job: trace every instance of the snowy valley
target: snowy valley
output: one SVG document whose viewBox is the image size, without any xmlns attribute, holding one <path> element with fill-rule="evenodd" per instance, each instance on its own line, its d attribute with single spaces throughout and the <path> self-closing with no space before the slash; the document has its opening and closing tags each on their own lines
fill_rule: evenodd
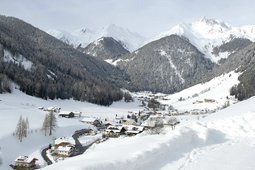
<svg viewBox="0 0 255 170">
<path fill-rule="evenodd" d="M 128 166 L 128 169 L 217 169 L 252 169 L 255 165 L 251 158 L 254 157 L 255 145 L 254 141 L 255 137 L 255 127 L 253 123 L 255 116 L 254 97 L 242 102 L 237 102 L 233 97 L 229 95 L 229 91 L 232 86 L 238 83 L 238 73 L 231 72 L 227 74 L 219 76 L 208 82 L 194 86 L 172 95 L 159 94 L 154 94 L 147 92 L 131 93 L 135 101 L 127 103 L 123 101 L 117 102 L 108 107 L 70 100 L 44 100 L 29 96 L 15 89 L 12 94 L 0 94 L 1 118 L 1 128 L 6 130 L 1 131 L 0 142 L 3 163 L 1 168 L 6 169 L 10 169 L 9 165 L 20 155 L 26 155 L 37 158 L 40 167 L 46 169 L 124 169 Z M 41 155 L 41 150 L 46 147 L 57 138 L 62 137 L 71 137 L 75 131 L 86 128 L 92 125 L 80 122 L 85 117 L 97 118 L 101 120 L 109 119 L 109 122 L 116 120 L 116 114 L 120 117 L 126 117 L 129 113 L 148 112 L 155 110 L 141 105 L 152 98 L 157 99 L 166 109 L 156 111 L 161 116 L 170 114 L 173 117 L 177 118 L 180 122 L 173 131 L 170 126 L 166 126 L 161 130 L 159 134 L 153 134 L 146 130 L 140 134 L 129 137 L 124 135 L 117 138 L 109 138 L 108 140 L 93 144 L 83 154 L 54 163 L 48 167 Z M 58 126 L 52 136 L 44 136 L 44 132 L 41 129 L 43 120 L 47 112 L 39 109 L 42 107 L 48 108 L 53 106 L 61 108 L 59 115 L 74 111 L 82 113 L 80 118 L 65 118 L 57 115 L 57 122 Z M 20 142 L 13 134 L 20 115 L 29 119 L 31 133 Z M 91 138 L 85 136 L 77 139 L 83 144 L 91 143 Z M 239 159 L 232 164 L 225 164 L 225 162 Z M 245 155 L 240 160 L 240 154 Z"/>
<path fill-rule="evenodd" d="M 69 32 L 52 29 L 46 32 L 18 18 L 0 15 L 0 169 L 6 170 L 12 169 L 79 170 L 121 170 L 125 169 L 132 170 L 144 169 L 149 170 L 211 170 L 220 169 L 253 170 L 255 166 L 253 159 L 255 155 L 255 77 L 255 26 L 250 25 L 235 27 L 218 20 L 204 18 L 189 24 L 180 24 L 163 33 L 149 40 L 137 33 L 113 24 L 94 30 L 84 28 Z"/>
</svg>

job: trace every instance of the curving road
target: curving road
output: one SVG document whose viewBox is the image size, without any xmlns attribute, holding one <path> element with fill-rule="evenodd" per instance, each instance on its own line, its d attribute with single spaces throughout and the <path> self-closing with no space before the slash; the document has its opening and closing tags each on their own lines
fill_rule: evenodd
<svg viewBox="0 0 255 170">
<path fill-rule="evenodd" d="M 51 165 L 52 163 L 52 161 L 48 158 L 47 153 L 46 153 L 49 148 L 47 147 L 43 149 L 41 153 L 41 155 L 47 164 L 47 165 Z"/>
<path fill-rule="evenodd" d="M 70 156 L 72 157 L 80 155 L 84 153 L 90 146 L 94 144 L 97 140 L 86 146 L 82 146 L 82 145 L 78 139 L 82 134 L 83 136 L 83 134 L 79 132 L 75 132 L 72 136 L 75 141 L 75 148 L 73 154 Z M 46 153 L 46 152 L 49 148 L 47 146 L 46 148 L 42 150 L 41 154 L 43 158 L 48 165 L 51 165 L 53 163 L 48 157 Z"/>
</svg>

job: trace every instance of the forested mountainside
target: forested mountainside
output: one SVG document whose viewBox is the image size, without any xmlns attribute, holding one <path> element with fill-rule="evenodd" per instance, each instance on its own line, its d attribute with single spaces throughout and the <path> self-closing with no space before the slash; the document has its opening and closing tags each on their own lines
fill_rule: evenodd
<svg viewBox="0 0 255 170">
<path fill-rule="evenodd" d="M 122 99 L 122 93 L 118 87 L 126 86 L 129 81 L 128 76 L 119 69 L 105 62 L 88 55 L 82 53 L 74 49 L 68 45 L 40 30 L 18 19 L 11 17 L 0 16 L 0 77 L 8 78 L 20 86 L 20 89 L 30 95 L 41 97 L 45 99 L 49 98 L 52 99 L 56 98 L 67 99 L 72 97 L 77 100 L 87 101 L 99 104 L 108 105 L 114 101 Z M 1 85 L 1 91 L 7 91 Z M 4 78 L 0 78 L 1 83 L 3 79 Z"/>
<path fill-rule="evenodd" d="M 118 66 L 129 74 L 131 79 L 137 90 L 148 90 L 154 92 L 172 93 L 183 89 L 191 86 L 197 83 L 205 81 L 209 79 L 209 76 L 215 65 L 215 64 L 208 59 L 194 46 L 185 38 L 177 35 L 171 35 L 152 42 L 142 47 L 136 51 L 130 54 L 127 59 L 123 61 L 118 63 Z"/>
<path fill-rule="evenodd" d="M 231 89 L 231 94 L 236 96 L 239 100 L 243 100 L 255 95 L 255 43 L 252 43 L 252 44 L 234 54 L 229 57 L 229 59 L 225 61 L 225 63 L 221 65 L 219 70 L 222 72 L 222 70 L 225 70 L 225 72 L 236 69 L 236 71 L 241 72 L 241 74 L 238 79 L 239 79 L 240 83 L 236 86 Z"/>
</svg>

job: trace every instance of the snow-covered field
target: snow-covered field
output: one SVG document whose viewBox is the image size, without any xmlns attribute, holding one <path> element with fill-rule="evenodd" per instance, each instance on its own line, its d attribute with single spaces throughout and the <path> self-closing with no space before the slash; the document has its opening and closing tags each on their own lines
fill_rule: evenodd
<svg viewBox="0 0 255 170">
<path fill-rule="evenodd" d="M 229 169 L 250 170 L 254 169 L 255 165 L 253 159 L 255 155 L 255 126 L 253 122 L 255 121 L 255 97 L 243 102 L 238 103 L 198 121 L 195 121 L 180 127 L 173 131 L 167 128 L 165 134 L 157 135 L 149 135 L 141 134 L 140 136 L 112 139 L 100 144 L 96 144 L 83 155 L 70 159 L 44 169 L 127 169 L 147 169 L 151 170 L 158 169 L 189 169 L 202 170 L 206 169 L 213 170 L 217 169 L 222 170 Z"/>
<path fill-rule="evenodd" d="M 84 102 L 80 102 L 72 100 L 44 100 L 27 95 L 15 89 L 12 94 L 0 94 L 0 129 L 1 127 L 0 136 L 0 152 L 2 152 L 3 164 L 1 168 L 6 169 L 11 169 L 8 164 L 12 164 L 15 159 L 20 155 L 29 155 L 31 154 L 39 158 L 41 165 L 45 164 L 40 156 L 39 150 L 49 145 L 53 140 L 55 138 L 63 136 L 71 136 L 75 130 L 81 129 L 89 126 L 80 122 L 78 118 L 69 119 L 65 118 L 57 118 L 58 127 L 56 131 L 53 136 L 49 137 L 45 137 L 43 132 L 40 131 L 45 115 L 48 113 L 37 108 L 42 107 L 46 108 L 51 107 L 60 107 L 62 112 L 66 112 L 77 111 L 82 112 L 82 116 L 91 116 L 110 120 L 114 118 L 116 114 L 121 115 L 126 115 L 130 110 L 137 112 L 142 109 L 139 102 L 126 103 L 122 101 L 114 103 L 109 107 L 100 106 Z M 18 120 L 21 114 L 23 118 L 28 118 L 30 128 L 32 131 L 27 138 L 24 139 L 23 142 L 19 142 L 17 138 L 12 135 L 15 131 Z"/>
<path fill-rule="evenodd" d="M 221 107 L 226 101 L 230 101 L 230 106 L 224 109 L 205 115 L 182 115 L 177 118 L 182 122 L 173 130 L 169 127 L 164 128 L 163 133 L 158 135 L 152 135 L 146 132 L 132 137 L 122 137 L 110 139 L 98 144 L 93 144 L 84 154 L 64 160 L 50 166 L 43 167 L 46 169 L 76 170 L 93 169 L 97 170 L 106 169 L 142 169 L 153 170 L 158 169 L 167 170 L 171 169 L 176 170 L 223 170 L 227 169 L 244 170 L 252 170 L 255 166 L 253 159 L 255 156 L 255 97 L 249 99 L 245 101 L 234 104 L 235 100 L 229 95 L 229 90 L 233 85 L 238 83 L 238 74 L 232 72 L 216 78 L 209 82 L 197 85 L 173 95 L 155 94 L 162 103 L 173 106 L 179 110 L 206 109 L 204 108 L 213 109 Z M 76 130 L 88 126 L 81 123 L 78 118 L 70 119 L 62 118 L 58 118 L 58 123 L 59 127 L 52 137 L 45 137 L 43 133 L 38 130 L 33 132 L 21 144 L 12 134 L 15 129 L 19 116 L 28 117 L 31 129 L 39 129 L 46 113 L 37 107 L 61 107 L 61 112 L 77 111 L 81 111 L 85 117 L 87 115 L 103 118 L 113 119 L 116 114 L 121 115 L 125 115 L 130 111 L 138 112 L 143 109 L 138 101 L 132 103 L 116 102 L 112 106 L 108 107 L 101 106 L 69 100 L 44 100 L 29 96 L 15 90 L 13 94 L 0 94 L 0 101 L 1 127 L 0 138 L 0 143 L 3 160 L 3 164 L 0 168 L 9 169 L 8 165 L 19 155 L 32 155 L 40 159 L 40 166 L 45 164 L 40 156 L 40 149 L 48 145 L 54 137 L 69 136 Z M 133 94 L 137 97 L 142 96 L 150 97 L 154 95 L 144 92 Z M 208 103 L 194 103 L 206 99 L 212 99 L 218 102 Z M 85 145 L 90 141 L 85 137 L 81 137 L 80 142 Z M 179 102 L 180 96 L 184 99 Z"/>
</svg>

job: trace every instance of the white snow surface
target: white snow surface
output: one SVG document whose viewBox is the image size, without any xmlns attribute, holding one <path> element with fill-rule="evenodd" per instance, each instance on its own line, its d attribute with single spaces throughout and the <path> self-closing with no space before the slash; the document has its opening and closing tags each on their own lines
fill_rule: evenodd
<svg viewBox="0 0 255 170">
<path fill-rule="evenodd" d="M 15 55 L 14 55 L 9 51 L 4 49 L 4 61 L 7 62 L 12 62 L 18 65 L 18 64 L 22 66 L 25 70 L 31 71 L 31 70 L 33 63 L 29 60 L 27 59 L 23 56 L 19 54 Z"/>
<path fill-rule="evenodd" d="M 156 135 L 147 135 L 143 134 L 133 137 L 112 139 L 100 144 L 96 144 L 92 147 L 83 155 L 75 157 L 54 165 L 46 167 L 45 169 L 71 169 L 80 170 L 91 169 L 95 170 L 100 169 L 111 169 L 115 170 L 120 169 L 145 169 L 152 170 L 159 169 L 192 170 L 202 170 L 206 169 L 211 170 L 217 169 L 222 170 L 228 169 L 243 170 L 252 170 L 255 166 L 253 159 L 255 155 L 255 127 L 254 123 L 255 117 L 255 97 L 231 106 L 228 108 L 211 115 L 206 118 L 183 125 L 174 130 L 166 129 L 166 134 Z"/>
<path fill-rule="evenodd" d="M 230 72 L 230 73 L 219 76 L 206 83 L 200 84 L 187 89 L 172 95 L 160 94 L 155 94 L 161 103 L 165 102 L 172 105 L 180 110 L 202 109 L 207 108 L 214 109 L 222 105 L 226 100 L 226 96 L 229 96 L 230 105 L 227 109 L 220 110 L 210 114 L 200 115 L 182 115 L 177 118 L 182 122 L 173 130 L 169 127 L 164 128 L 163 133 L 158 135 L 152 135 L 145 132 L 133 137 L 122 137 L 109 139 L 99 144 L 94 144 L 82 155 L 66 159 L 47 167 L 40 154 L 40 150 L 52 143 L 55 138 L 72 135 L 74 131 L 90 126 L 79 121 L 83 118 L 76 118 L 70 119 L 58 117 L 58 128 L 52 137 L 46 137 L 40 130 L 46 112 L 38 109 L 38 107 L 61 107 L 61 112 L 81 111 L 83 116 L 91 116 L 109 120 L 114 119 L 115 115 L 121 116 L 127 115 L 129 111 L 137 112 L 143 108 L 139 107 L 140 102 L 126 103 L 122 101 L 116 102 L 109 107 L 99 106 L 89 103 L 70 100 L 44 100 L 26 95 L 15 89 L 12 94 L 0 94 L 0 107 L 1 121 L 0 128 L 5 130 L 0 131 L 0 143 L 3 160 L 2 169 L 10 169 L 9 165 L 20 155 L 24 155 L 33 156 L 39 159 L 39 163 L 44 169 L 79 170 L 91 169 L 95 170 L 108 169 L 106 170 L 128 169 L 133 170 L 140 169 L 155 170 L 159 169 L 166 170 L 170 169 L 177 170 L 212 170 L 216 169 L 223 170 L 227 169 L 244 170 L 253 170 L 255 166 L 254 158 L 255 154 L 255 96 L 250 99 L 234 104 L 236 102 L 229 94 L 229 88 L 238 83 L 238 73 Z M 30 127 L 33 131 L 21 144 L 12 134 L 14 131 L 20 115 L 29 119 Z M 95 136 L 82 136 L 79 139 L 83 145 L 87 145 L 101 136 L 100 134 Z M 217 100 L 217 103 L 199 103 L 193 104 L 193 101 L 202 100 L 205 98 Z M 135 97 L 146 96 L 150 97 L 151 93 L 142 92 L 133 94 Z M 185 101 L 178 101 L 179 97 L 184 97 Z"/>
<path fill-rule="evenodd" d="M 120 115 L 127 115 L 129 110 L 137 112 L 142 109 L 139 102 L 126 103 L 122 101 L 117 102 L 108 107 L 84 102 L 80 102 L 72 100 L 46 100 L 26 95 L 15 88 L 11 94 L 0 94 L 0 128 L 2 129 L 0 132 L 0 150 L 2 153 L 3 163 L 0 169 L 6 170 L 11 169 L 8 164 L 13 164 L 16 158 L 21 155 L 32 155 L 39 159 L 39 164 L 43 166 L 46 164 L 42 159 L 40 154 L 40 150 L 48 146 L 50 143 L 53 144 L 55 138 L 66 136 L 68 137 L 72 136 L 75 130 L 86 128 L 90 125 L 80 122 L 80 118 L 67 119 L 67 118 L 58 117 L 57 120 L 58 127 L 52 136 L 45 137 L 43 132 L 40 131 L 45 116 L 48 112 L 38 109 L 40 107 L 48 108 L 51 107 L 60 107 L 62 112 L 81 111 L 83 116 L 91 116 L 103 119 L 113 120 L 116 114 Z M 22 142 L 19 142 L 17 138 L 13 136 L 13 132 L 15 131 L 18 120 L 21 114 L 23 118 L 28 118 L 30 127 L 30 133 L 27 138 L 24 138 Z"/>
<path fill-rule="evenodd" d="M 180 111 L 190 111 L 198 109 L 201 110 L 209 110 L 211 111 L 220 109 L 220 108 L 226 104 L 228 101 L 230 105 L 236 102 L 236 100 L 232 97 L 234 96 L 230 96 L 230 90 L 233 86 L 238 84 L 239 82 L 238 77 L 241 73 L 236 73 L 233 71 L 226 74 L 224 74 L 218 77 L 216 77 L 209 81 L 204 83 L 201 83 L 171 95 L 163 95 L 163 98 L 159 99 L 160 102 L 164 104 L 171 105 Z M 204 101 L 209 99 L 210 100 L 215 100 L 215 102 L 206 102 Z M 182 101 L 179 101 L 180 98 L 182 98 Z"/>
<path fill-rule="evenodd" d="M 182 36 L 184 36 L 203 53 L 204 53 L 206 57 L 217 63 L 221 58 L 226 58 L 226 54 L 224 54 L 220 53 L 218 57 L 212 54 L 212 52 L 213 48 L 221 45 L 229 41 L 234 38 L 246 38 L 254 42 L 255 40 L 255 26 L 251 25 L 244 26 L 238 27 L 233 27 L 219 20 L 203 18 L 204 19 L 194 22 L 190 24 L 183 23 L 175 26 L 169 30 L 165 32 L 161 33 L 152 40 L 156 40 L 160 38 L 174 34 Z"/>
<path fill-rule="evenodd" d="M 142 46 L 145 42 L 145 38 L 137 33 L 131 32 L 130 30 L 122 28 L 113 24 L 111 24 L 107 26 L 96 30 L 84 29 L 80 29 L 70 32 L 52 29 L 47 31 L 49 34 L 69 44 L 73 44 L 75 48 L 76 47 L 80 45 L 85 48 L 88 44 L 93 42 L 103 37 L 111 37 L 118 41 L 121 41 L 124 45 L 125 48 L 132 52 Z"/>
<path fill-rule="evenodd" d="M 80 170 L 91 169 L 95 170 L 106 169 L 110 170 L 125 169 L 135 170 L 140 169 L 155 170 L 159 169 L 166 170 L 170 169 L 177 170 L 213 170 L 217 169 L 222 170 L 230 169 L 241 170 L 252 170 L 255 166 L 253 159 L 255 155 L 255 98 L 255 96 L 245 101 L 233 104 L 226 108 L 215 113 L 202 116 L 198 119 L 192 119 L 193 115 L 179 116 L 179 120 L 186 120 L 190 117 L 189 121 L 183 122 L 173 130 L 169 128 L 165 128 L 163 133 L 159 135 L 151 135 L 143 133 L 134 137 L 122 137 L 115 139 L 111 139 L 99 144 L 95 144 L 82 155 L 75 157 L 51 166 L 45 167 L 45 169 L 69 169 Z M 229 88 L 238 82 L 237 78 L 238 74 L 230 71 L 230 73 L 220 76 L 206 83 L 197 85 L 178 93 L 169 96 L 165 95 L 165 98 L 168 98 L 185 107 L 185 103 L 175 101 L 180 96 L 186 97 L 196 93 L 202 93 L 198 96 L 205 95 L 204 97 L 216 99 L 218 101 L 223 96 L 229 95 Z M 145 95 L 146 93 L 137 93 L 136 96 Z M 155 96 L 161 96 L 164 94 L 158 94 Z M 147 93 L 149 97 L 151 93 Z M 211 105 L 207 103 L 208 107 Z"/>
</svg>

